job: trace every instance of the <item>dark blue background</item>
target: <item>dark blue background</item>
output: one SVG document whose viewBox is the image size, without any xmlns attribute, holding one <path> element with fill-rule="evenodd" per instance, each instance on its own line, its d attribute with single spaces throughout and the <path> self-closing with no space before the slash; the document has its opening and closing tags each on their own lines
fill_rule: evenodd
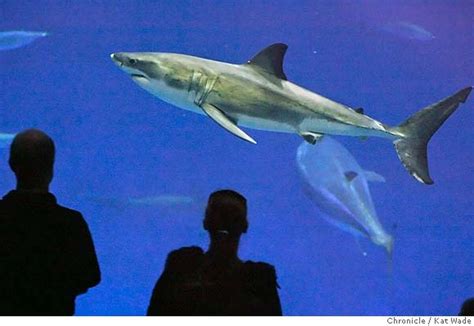
<svg viewBox="0 0 474 326">
<path fill-rule="evenodd" d="M 153 286 L 169 251 L 183 245 L 207 245 L 207 234 L 200 228 L 206 195 L 219 188 L 235 188 L 249 199 L 250 230 L 242 240 L 241 258 L 269 262 L 276 265 L 284 314 L 293 315 L 457 314 L 463 299 L 474 295 L 473 269 L 474 263 L 473 236 L 474 100 L 470 98 L 433 138 L 429 147 L 430 170 L 436 185 L 424 186 L 409 176 L 398 160 L 391 143 L 381 139 L 360 140 L 339 137 L 363 167 L 386 176 L 387 183 L 372 185 L 373 199 L 383 225 L 395 238 L 393 270 L 390 274 L 384 250 L 367 241 L 362 243 L 369 256 L 363 256 L 351 236 L 322 221 L 313 203 L 304 196 L 295 164 L 295 152 L 302 139 L 294 135 L 247 130 L 259 143 L 255 147 L 232 136 L 205 117 L 177 109 L 144 92 L 111 62 L 109 54 L 120 51 L 180 52 L 235 63 L 245 62 L 262 48 L 277 41 L 289 44 L 284 70 L 291 81 L 353 107 L 365 107 L 365 113 L 387 124 L 398 124 L 415 111 L 473 83 L 473 28 L 474 4 L 470 1 L 51 1 L 0 1 L 0 30 L 47 30 L 51 35 L 21 49 L 1 52 L 0 132 L 15 132 L 28 127 L 42 128 L 56 140 L 58 153 L 53 190 L 61 203 L 82 211 L 91 228 L 104 277 L 100 285 L 77 299 L 77 314 L 144 315 Z M 96 196 L 124 198 L 169 194 L 192 196 L 198 203 L 194 206 L 126 208 L 100 204 L 90 198 Z M 407 38 L 404 34 L 383 32 L 384 25 L 404 21 L 419 25 L 437 37 L 430 41 Z M 7 150 L 0 151 L 0 189 L 3 194 L 14 186 L 14 179 L 7 165 Z"/>
</svg>

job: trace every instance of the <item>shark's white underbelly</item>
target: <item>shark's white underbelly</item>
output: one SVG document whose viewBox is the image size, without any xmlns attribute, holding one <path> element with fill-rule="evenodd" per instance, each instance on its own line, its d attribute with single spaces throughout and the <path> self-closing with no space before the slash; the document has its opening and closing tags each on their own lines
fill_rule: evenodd
<svg viewBox="0 0 474 326">
<path fill-rule="evenodd" d="M 371 130 L 336 122 L 329 121 L 324 119 L 308 118 L 302 118 L 302 122 L 296 125 L 286 122 L 265 118 L 258 117 L 241 113 L 243 114 L 231 115 L 228 116 L 236 121 L 239 126 L 252 129 L 275 132 L 288 133 L 298 133 L 307 131 L 324 134 L 352 136 L 366 136 L 391 137 L 380 130 Z M 204 111 L 198 106 L 192 102 L 180 96 L 166 96 L 153 94 L 166 102 L 182 109 L 203 115 L 205 115 Z"/>
<path fill-rule="evenodd" d="M 167 103 L 168 103 L 182 109 L 194 112 L 200 114 L 205 114 L 204 111 L 191 100 L 187 97 L 187 92 L 179 89 L 175 89 L 167 87 L 163 81 L 155 80 L 151 81 L 148 79 L 141 78 L 133 79 L 138 85 L 156 97 Z"/>
<path fill-rule="evenodd" d="M 331 121 L 325 119 L 309 118 L 302 118 L 302 122 L 296 125 L 288 123 L 262 118 L 243 115 L 238 116 L 239 126 L 241 126 L 253 129 L 277 132 L 290 133 L 294 133 L 311 132 L 323 134 L 350 136 L 373 136 L 390 138 L 393 137 L 382 130 L 373 130 L 342 123 Z"/>
<path fill-rule="evenodd" d="M 373 129 L 363 128 L 358 126 L 325 119 L 311 118 L 305 118 L 299 126 L 299 130 L 304 131 L 314 132 L 323 134 L 327 134 L 349 136 L 370 136 L 387 137 L 385 130 L 377 129 Z"/>
<path fill-rule="evenodd" d="M 230 113 L 225 111 L 225 108 L 219 108 L 232 119 L 236 121 L 239 126 L 252 129 L 276 132 L 289 133 L 311 132 L 325 134 L 353 136 L 367 136 L 390 137 L 384 130 L 373 130 L 359 127 L 352 125 L 315 117 L 301 116 L 301 119 L 295 119 L 299 122 L 282 121 L 272 116 L 264 117 L 260 115 L 253 115 L 248 111 L 236 112 Z M 193 101 L 193 98 L 187 90 L 165 87 L 165 82 L 156 80 L 152 81 L 140 78 L 133 79 L 140 86 L 155 96 L 166 102 L 182 109 L 203 115 L 205 115 L 204 111 Z"/>
<path fill-rule="evenodd" d="M 240 114 L 236 118 L 238 125 L 244 127 L 252 129 L 270 131 L 274 132 L 293 133 L 297 131 L 296 127 L 287 123 L 256 117 Z"/>
</svg>

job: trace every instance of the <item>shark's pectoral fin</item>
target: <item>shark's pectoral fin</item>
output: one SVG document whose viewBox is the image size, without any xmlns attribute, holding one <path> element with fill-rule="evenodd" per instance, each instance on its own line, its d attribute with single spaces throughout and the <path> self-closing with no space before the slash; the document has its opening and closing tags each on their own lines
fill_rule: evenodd
<svg viewBox="0 0 474 326">
<path fill-rule="evenodd" d="M 375 172 L 371 171 L 364 171 L 364 175 L 367 180 L 367 181 L 374 182 L 384 182 L 386 181 L 384 177 L 381 175 Z"/>
<path fill-rule="evenodd" d="M 324 134 L 321 134 L 313 132 L 309 132 L 305 131 L 307 132 L 302 132 L 298 133 L 303 137 L 304 140 L 313 145 L 317 143 L 319 141 L 324 137 Z"/>
<path fill-rule="evenodd" d="M 235 122 L 227 116 L 226 116 L 224 112 L 215 106 L 211 104 L 207 103 L 201 103 L 201 107 L 204 112 L 219 125 L 224 128 L 231 133 L 240 138 L 251 143 L 256 144 L 256 141 L 237 126 Z"/>
</svg>

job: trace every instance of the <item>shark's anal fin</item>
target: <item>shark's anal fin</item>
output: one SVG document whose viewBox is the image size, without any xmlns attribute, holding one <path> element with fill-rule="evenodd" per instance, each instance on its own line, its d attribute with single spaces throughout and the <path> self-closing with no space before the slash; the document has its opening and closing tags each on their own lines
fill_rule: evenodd
<svg viewBox="0 0 474 326">
<path fill-rule="evenodd" d="M 319 141 L 324 137 L 324 134 L 321 134 L 313 132 L 300 132 L 300 134 L 303 138 L 304 140 L 313 145 L 317 143 Z"/>
<path fill-rule="evenodd" d="M 276 43 L 262 50 L 250 60 L 249 60 L 247 64 L 262 70 L 267 73 L 273 75 L 282 80 L 288 80 L 283 70 L 283 64 L 284 56 L 288 47 L 286 44 Z"/>
<path fill-rule="evenodd" d="M 204 112 L 219 125 L 231 133 L 240 138 L 251 143 L 256 144 L 256 141 L 237 126 L 237 124 L 231 120 L 228 116 L 226 116 L 224 112 L 215 106 L 206 102 L 201 104 L 201 107 Z"/>
</svg>

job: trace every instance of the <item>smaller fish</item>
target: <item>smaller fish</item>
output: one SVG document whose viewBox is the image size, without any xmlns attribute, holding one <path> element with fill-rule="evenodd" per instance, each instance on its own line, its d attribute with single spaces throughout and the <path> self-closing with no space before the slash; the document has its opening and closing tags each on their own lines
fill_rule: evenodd
<svg viewBox="0 0 474 326">
<path fill-rule="evenodd" d="M 0 133 L 0 148 L 5 148 L 9 147 L 15 136 L 15 134 L 4 133 Z"/>
<path fill-rule="evenodd" d="M 399 21 L 399 22 L 387 24 L 382 27 L 381 30 L 401 38 L 420 41 L 425 42 L 435 39 L 435 36 L 430 32 L 424 28 L 418 25 L 408 22 L 403 21 Z"/>
<path fill-rule="evenodd" d="M 369 189 L 368 182 L 385 182 L 384 178 L 376 173 L 364 170 L 346 148 L 331 137 L 325 136 L 313 146 L 305 142 L 298 147 L 297 154 L 297 165 L 306 187 L 306 195 L 318 206 L 326 220 L 340 229 L 356 236 L 356 241 L 360 236 L 368 238 L 375 244 L 384 247 L 391 258 L 393 247 L 393 237 L 386 233 L 378 219 Z"/>
<path fill-rule="evenodd" d="M 22 47 L 27 45 L 31 43 L 37 39 L 47 36 L 49 34 L 46 32 L 24 31 L 4 31 L 0 33 L 0 51 L 10 50 Z"/>
<path fill-rule="evenodd" d="M 162 195 L 158 196 L 154 196 L 135 198 L 128 198 L 127 200 L 130 205 L 135 206 L 168 206 L 185 205 L 189 205 L 194 203 L 193 198 L 187 196 L 171 195 Z"/>
<path fill-rule="evenodd" d="M 188 196 L 172 195 L 156 195 L 158 196 L 136 197 L 127 197 L 123 198 L 113 197 L 88 196 L 88 198 L 97 203 L 102 205 L 114 207 L 119 208 L 144 207 L 158 207 L 163 208 L 176 207 L 187 206 L 195 204 L 194 199 Z"/>
</svg>

